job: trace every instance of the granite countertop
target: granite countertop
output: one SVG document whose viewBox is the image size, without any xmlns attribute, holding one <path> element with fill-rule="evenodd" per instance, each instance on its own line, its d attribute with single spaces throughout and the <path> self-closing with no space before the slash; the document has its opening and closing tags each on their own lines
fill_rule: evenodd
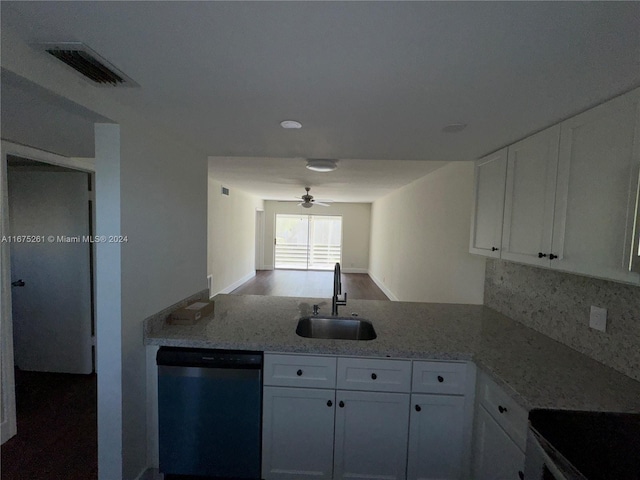
<svg viewBox="0 0 640 480">
<path fill-rule="evenodd" d="M 635 380 L 510 319 L 487 307 L 476 305 L 351 300 L 340 309 L 340 316 L 354 313 L 373 322 L 378 337 L 370 341 L 312 339 L 300 337 L 295 333 L 298 317 L 311 315 L 313 304 L 320 304 L 320 314 L 329 314 L 332 305 L 329 299 L 260 296 L 216 295 L 215 300 L 215 315 L 201 320 L 193 326 L 168 325 L 162 317 L 148 319 L 145 323 L 145 345 L 233 349 L 315 354 L 422 359 L 470 360 L 494 379 L 525 409 L 550 408 L 605 411 L 640 412 L 640 382 Z"/>
</svg>

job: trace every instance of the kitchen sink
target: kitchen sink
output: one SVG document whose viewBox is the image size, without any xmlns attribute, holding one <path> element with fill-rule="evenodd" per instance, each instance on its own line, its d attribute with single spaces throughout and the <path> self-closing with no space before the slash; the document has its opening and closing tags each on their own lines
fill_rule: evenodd
<svg viewBox="0 0 640 480">
<path fill-rule="evenodd" d="M 367 320 L 351 317 L 317 316 L 299 318 L 296 330 L 297 335 L 308 338 L 333 339 L 356 340 L 374 340 L 377 336 L 375 330 L 371 322 Z"/>
</svg>

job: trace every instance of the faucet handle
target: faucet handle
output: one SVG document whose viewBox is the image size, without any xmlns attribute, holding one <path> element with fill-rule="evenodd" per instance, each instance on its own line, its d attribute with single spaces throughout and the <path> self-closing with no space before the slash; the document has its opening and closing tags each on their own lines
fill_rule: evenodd
<svg viewBox="0 0 640 480">
<path fill-rule="evenodd" d="M 319 313 L 319 305 L 315 304 L 313 306 L 313 315 L 318 315 Z"/>
<path fill-rule="evenodd" d="M 343 294 L 337 296 L 336 303 L 338 305 L 346 305 L 347 303 L 347 294 L 346 292 Z"/>
</svg>

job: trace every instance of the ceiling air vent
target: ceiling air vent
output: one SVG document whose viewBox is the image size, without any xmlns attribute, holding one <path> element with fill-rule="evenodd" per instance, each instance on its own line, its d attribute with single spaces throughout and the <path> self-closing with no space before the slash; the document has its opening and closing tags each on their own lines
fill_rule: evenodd
<svg viewBox="0 0 640 480">
<path fill-rule="evenodd" d="M 96 84 L 103 86 L 138 86 L 135 82 L 88 47 L 82 43 L 78 42 L 65 42 L 61 43 L 46 43 L 37 45 L 48 53 L 60 60 Z"/>
</svg>

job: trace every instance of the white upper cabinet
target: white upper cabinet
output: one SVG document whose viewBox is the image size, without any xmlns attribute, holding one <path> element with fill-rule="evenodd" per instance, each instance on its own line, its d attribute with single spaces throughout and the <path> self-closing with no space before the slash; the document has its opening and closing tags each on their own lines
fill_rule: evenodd
<svg viewBox="0 0 640 480">
<path fill-rule="evenodd" d="M 509 147 L 506 184 L 501 258 L 536 265 L 549 266 L 552 244 L 556 181 L 557 173 L 560 126 L 554 126 L 525 139 Z"/>
<path fill-rule="evenodd" d="M 475 179 L 474 202 L 471 230 L 470 247 L 470 252 L 497 258 L 500 257 L 502 234 L 505 182 L 507 167 L 507 149 L 505 148 L 476 161 L 475 167 Z"/>
<path fill-rule="evenodd" d="M 636 89 L 516 143 L 476 162 L 474 209 L 471 232 L 470 252 L 575 273 L 640 285 L 640 254 L 633 243 L 634 235 L 640 236 L 639 188 L 640 164 L 640 89 Z M 497 204 L 502 196 L 502 185 L 505 170 L 499 167 L 507 156 L 503 206 Z M 495 233 L 501 229 L 501 242 L 495 240 Z M 497 218 L 503 218 L 502 224 L 496 224 Z"/>
<path fill-rule="evenodd" d="M 640 90 L 636 90 L 563 122 L 561 134 L 553 242 L 552 251 L 560 257 L 552 262 L 552 266 L 562 270 L 635 283 L 640 282 L 640 274 L 629 272 L 633 224 L 635 215 L 640 157 Z"/>
</svg>

